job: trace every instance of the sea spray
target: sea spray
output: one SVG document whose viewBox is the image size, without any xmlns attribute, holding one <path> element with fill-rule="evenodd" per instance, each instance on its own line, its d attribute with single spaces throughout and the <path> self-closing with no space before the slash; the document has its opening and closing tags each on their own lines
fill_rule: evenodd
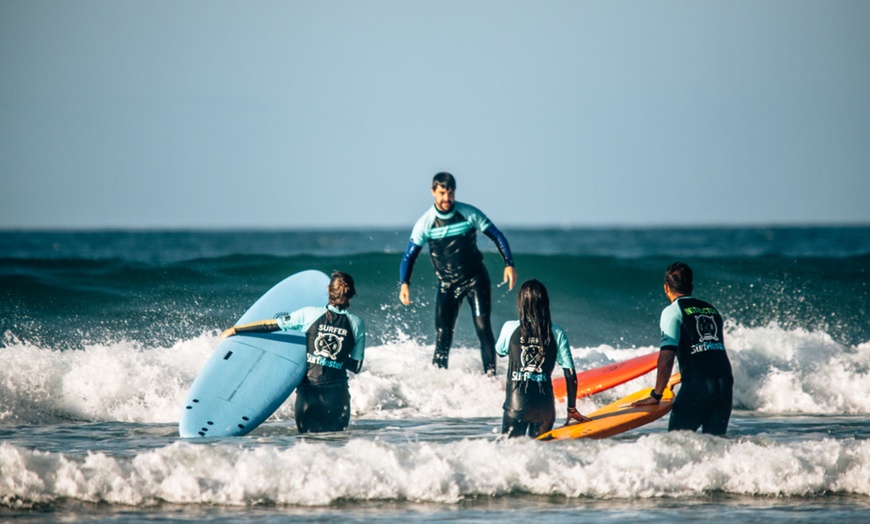
<svg viewBox="0 0 870 524">
<path fill-rule="evenodd" d="M 177 422 L 184 396 L 199 370 L 220 342 L 215 331 L 210 331 L 163 348 L 142 348 L 137 342 L 123 341 L 91 345 L 82 350 L 59 351 L 11 339 L 0 350 L 0 420 L 17 424 L 33 424 L 65 420 L 164 423 Z M 730 324 L 725 335 L 735 375 L 735 407 L 742 410 L 787 414 L 870 414 L 870 346 L 845 347 L 824 333 L 798 329 L 786 330 L 775 325 L 753 328 Z M 449 369 L 439 369 L 431 366 L 432 346 L 405 339 L 398 343 L 368 347 L 362 373 L 350 376 L 353 418 L 390 419 L 457 417 L 500 417 L 504 394 L 505 360 L 498 359 L 498 374 L 495 378 L 482 375 L 478 349 L 460 346 L 452 349 Z M 598 367 L 657 351 L 655 346 L 622 349 L 604 345 L 593 347 L 572 347 L 576 370 Z M 618 387 L 578 401 L 580 412 L 589 412 L 638 389 L 653 386 L 654 374 L 648 374 Z M 293 420 L 293 396 L 274 413 L 272 420 Z"/>
</svg>

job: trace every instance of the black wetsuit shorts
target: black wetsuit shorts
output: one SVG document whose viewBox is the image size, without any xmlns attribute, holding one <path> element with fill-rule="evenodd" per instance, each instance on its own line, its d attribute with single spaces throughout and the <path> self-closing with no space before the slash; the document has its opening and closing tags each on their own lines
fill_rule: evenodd
<svg viewBox="0 0 870 524">
<path fill-rule="evenodd" d="M 307 433 L 343 431 L 347 429 L 350 419 L 350 396 L 347 382 L 338 381 L 334 383 L 316 386 L 308 385 L 300 385 L 296 391 L 295 416 L 297 428 L 300 434 Z"/>
<path fill-rule="evenodd" d="M 682 382 L 673 406 L 669 421 L 669 431 L 680 430 L 696 431 L 701 427 L 703 433 L 718 435 L 725 435 L 732 410 L 733 390 L 733 377 L 717 378 L 693 378 Z"/>
<path fill-rule="evenodd" d="M 502 433 L 507 434 L 509 438 L 519 437 L 527 435 L 533 439 L 549 431 L 553 428 L 555 420 L 555 412 L 553 412 L 553 416 L 544 421 L 528 421 L 512 417 L 505 412 L 503 416 Z"/>
</svg>

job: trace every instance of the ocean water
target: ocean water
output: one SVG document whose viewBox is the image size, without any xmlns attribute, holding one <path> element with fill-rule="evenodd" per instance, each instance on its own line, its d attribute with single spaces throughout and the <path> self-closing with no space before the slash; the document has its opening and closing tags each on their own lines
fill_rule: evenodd
<svg viewBox="0 0 870 524">
<path fill-rule="evenodd" d="M 467 309 L 461 313 L 449 370 L 432 368 L 434 277 L 425 252 L 417 262 L 409 308 L 398 304 L 396 278 L 409 231 L 0 231 L 0 520 L 100 522 L 246 522 L 321 521 L 380 522 L 572 520 L 578 522 L 643 522 L 669 519 L 717 522 L 863 522 L 870 512 L 870 227 L 507 230 L 521 279 L 538 278 L 550 289 L 554 320 L 566 328 L 578 371 L 657 351 L 659 311 L 668 303 L 661 290 L 663 270 L 674 259 L 689 263 L 696 272 L 696 295 L 715 303 L 726 317 L 726 342 L 735 372 L 735 408 L 726 438 L 666 431 L 666 418 L 610 439 L 545 442 L 499 436 L 506 364 L 500 360 L 498 378 L 484 377 Z M 351 378 L 352 424 L 346 433 L 299 436 L 294 426 L 292 398 L 259 428 L 247 437 L 188 441 L 177 437 L 177 423 L 185 394 L 201 366 L 219 344 L 219 330 L 229 326 L 263 293 L 289 274 L 309 269 L 350 271 L 359 287 L 351 308 L 367 321 L 368 347 L 363 372 Z M 649 375 L 577 403 L 585 413 L 653 382 Z M 515 316 L 515 291 L 494 287 L 493 329 Z M 494 281 L 500 280 L 500 259 L 486 237 L 478 238 Z"/>
</svg>

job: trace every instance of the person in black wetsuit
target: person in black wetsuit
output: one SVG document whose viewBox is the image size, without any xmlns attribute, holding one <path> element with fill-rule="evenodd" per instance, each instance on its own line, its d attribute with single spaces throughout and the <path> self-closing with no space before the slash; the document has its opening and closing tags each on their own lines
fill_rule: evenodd
<svg viewBox="0 0 870 524">
<path fill-rule="evenodd" d="M 685 263 L 677 262 L 669 266 L 665 274 L 664 292 L 672 303 L 662 311 L 660 324 L 661 330 L 661 347 L 658 360 L 656 385 L 648 398 L 634 403 L 635 406 L 655 404 L 659 402 L 672 372 L 674 359 L 678 361 L 681 374 L 681 383 L 669 420 L 669 431 L 680 430 L 697 431 L 700 427 L 703 433 L 725 435 L 732 410 L 733 388 L 733 377 L 731 365 L 725 349 L 723 334 L 723 320 L 718 310 L 708 303 L 692 297 L 693 285 L 693 271 Z"/>
<path fill-rule="evenodd" d="M 456 181 L 450 173 L 442 172 L 434 176 L 431 189 L 435 204 L 415 224 L 400 269 L 400 300 L 405 306 L 410 304 L 410 281 L 415 261 L 424 244 L 428 242 L 430 255 L 439 284 L 436 296 L 436 339 L 433 364 L 441 368 L 447 367 L 456 322 L 463 299 L 468 302 L 472 312 L 474 324 L 481 346 L 481 354 L 484 372 L 491 375 L 495 374 L 494 336 L 490 322 L 491 294 L 490 278 L 476 244 L 476 231 L 481 231 L 495 243 L 505 262 L 504 281 L 513 289 L 517 276 L 507 239 L 481 211 L 470 205 L 455 201 Z"/>
<path fill-rule="evenodd" d="M 348 427 L 350 418 L 350 400 L 347 371 L 359 373 L 363 363 L 365 347 L 365 326 L 363 320 L 347 311 L 350 299 L 355 295 L 355 283 L 350 275 L 340 272 L 333 272 L 328 288 L 329 304 L 323 307 L 306 307 L 278 319 L 271 319 L 233 327 L 224 331 L 220 336 L 225 337 L 245 332 L 268 332 L 282 330 L 293 330 L 305 332 L 307 340 L 307 373 L 296 390 L 295 417 L 299 433 L 343 431 Z"/>
<path fill-rule="evenodd" d="M 518 320 L 506 322 L 501 331 L 495 350 L 501 356 L 509 356 L 502 431 L 512 438 L 527 435 L 534 438 L 551 430 L 555 421 L 554 395 L 551 378 L 552 371 L 557 363 L 562 367 L 566 379 L 567 399 L 567 417 L 566 424 L 573 420 L 582 422 L 590 420 L 575 409 L 577 382 L 572 355 L 567 337 L 563 329 L 551 321 L 548 294 L 543 284 L 533 279 L 522 284 L 517 296 Z"/>
</svg>

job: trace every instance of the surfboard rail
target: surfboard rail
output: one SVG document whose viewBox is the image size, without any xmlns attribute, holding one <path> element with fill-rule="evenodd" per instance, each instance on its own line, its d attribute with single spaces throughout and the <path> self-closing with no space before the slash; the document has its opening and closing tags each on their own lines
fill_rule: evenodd
<svg viewBox="0 0 870 524">
<path fill-rule="evenodd" d="M 673 406 L 674 394 L 673 387 L 681 381 L 680 373 L 676 373 L 671 377 L 659 403 L 655 405 L 632 407 L 632 403 L 648 397 L 653 388 L 645 388 L 622 398 L 587 415 L 592 421 L 577 423 L 556 428 L 536 438 L 543 441 L 586 438 L 598 439 L 613 436 L 640 427 L 656 420 L 669 413 Z"/>
<path fill-rule="evenodd" d="M 617 386 L 641 376 L 656 368 L 658 358 L 658 352 L 648 354 L 577 373 L 577 398 L 583 398 Z M 562 401 L 567 397 L 567 390 L 564 376 L 552 379 L 553 390 L 555 398 Z"/>
</svg>

